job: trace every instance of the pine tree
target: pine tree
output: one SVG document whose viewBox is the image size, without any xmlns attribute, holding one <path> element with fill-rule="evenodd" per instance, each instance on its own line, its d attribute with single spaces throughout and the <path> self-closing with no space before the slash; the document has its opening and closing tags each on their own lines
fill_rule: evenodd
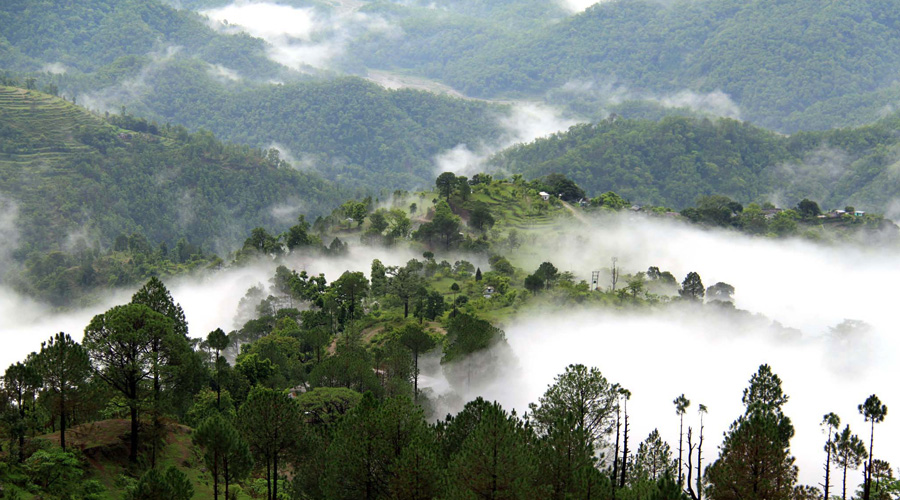
<svg viewBox="0 0 900 500">
<path fill-rule="evenodd" d="M 825 472 L 824 485 L 824 499 L 829 500 L 831 462 L 836 446 L 835 441 L 837 437 L 837 430 L 840 424 L 840 419 L 834 412 L 824 415 L 822 423 L 819 425 L 823 426 L 827 437 L 824 449 L 826 452 L 826 461 L 824 467 Z"/>
<path fill-rule="evenodd" d="M 787 500 L 791 497 L 797 476 L 797 469 L 789 450 L 789 443 L 794 431 L 791 420 L 782 413 L 782 407 L 789 399 L 781 390 L 781 381 L 768 365 L 762 365 L 751 378 L 749 388 L 744 391 L 743 402 L 745 406 L 745 413 L 732 423 L 721 446 L 720 457 L 708 468 L 706 473 L 709 484 L 709 497 L 719 500 Z"/>
<path fill-rule="evenodd" d="M 673 401 L 676 409 L 676 413 L 679 417 L 679 445 L 678 454 L 677 481 L 679 486 L 683 486 L 683 470 L 682 466 L 683 448 L 683 417 L 687 409 L 690 405 L 690 401 L 682 394 Z"/>
<path fill-rule="evenodd" d="M 165 316 L 152 310 L 147 306 L 136 304 L 129 304 L 122 306 L 117 306 L 102 314 L 95 316 L 85 330 L 84 345 L 92 360 L 98 376 L 127 399 L 131 413 L 130 462 L 136 462 L 138 446 L 138 417 L 140 402 L 144 395 L 143 382 L 152 379 L 159 365 L 158 358 L 153 351 L 154 339 L 166 338 L 172 331 L 172 321 Z"/>
<path fill-rule="evenodd" d="M 37 357 L 38 367 L 45 387 L 58 398 L 57 403 L 57 410 L 60 420 L 60 446 L 66 451 L 66 432 L 69 400 L 82 384 L 86 383 L 91 371 L 91 365 L 89 356 L 82 346 L 76 342 L 67 334 L 60 332 L 41 345 L 41 350 Z"/>
<path fill-rule="evenodd" d="M 887 408 L 874 393 L 866 399 L 863 404 L 858 405 L 858 410 L 865 418 L 865 422 L 871 422 L 871 429 L 869 451 L 869 462 L 865 472 L 865 481 L 863 495 L 863 500 L 870 500 L 872 480 L 873 447 L 874 439 L 874 427 L 876 423 L 883 422 L 887 412 Z"/>
<path fill-rule="evenodd" d="M 842 500 L 846 500 L 846 489 L 847 473 L 848 469 L 855 470 L 864 463 L 868 455 L 864 442 L 856 435 L 852 435 L 848 424 L 835 438 L 836 444 L 836 449 L 835 451 L 837 464 L 842 470 Z"/>
<path fill-rule="evenodd" d="M 204 448 L 203 459 L 213 478 L 214 498 L 218 499 L 220 478 L 224 484 L 225 500 L 229 499 L 229 485 L 234 482 L 246 476 L 252 466 L 252 457 L 249 447 L 232 424 L 220 415 L 216 414 L 206 419 L 192 434 L 192 439 L 195 445 Z"/>
<path fill-rule="evenodd" d="M 238 412 L 238 424 L 254 453 L 266 464 L 267 500 L 278 499 L 279 462 L 296 443 L 300 433 L 301 417 L 298 406 L 288 395 L 282 392 L 257 386 L 250 393 L 247 399 Z"/>
<path fill-rule="evenodd" d="M 446 495 L 448 499 L 488 498 L 496 500 L 512 500 L 545 498 L 545 491 L 537 486 L 538 463 L 531 444 L 535 438 L 529 428 L 514 414 L 508 414 L 496 402 L 485 408 L 480 420 L 451 461 L 448 468 Z"/>
</svg>

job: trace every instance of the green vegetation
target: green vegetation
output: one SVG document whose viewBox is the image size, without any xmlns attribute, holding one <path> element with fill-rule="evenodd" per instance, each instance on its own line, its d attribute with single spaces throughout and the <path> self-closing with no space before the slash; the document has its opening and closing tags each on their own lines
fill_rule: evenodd
<svg viewBox="0 0 900 500">
<path fill-rule="evenodd" d="M 710 120 L 685 117 L 667 117 L 658 122 L 612 118 L 595 124 L 577 125 L 568 131 L 500 152 L 489 161 L 492 166 L 534 177 L 558 172 L 572 179 L 592 195 L 613 191 L 638 204 L 684 208 L 694 203 L 700 196 L 722 194 L 744 203 L 765 203 L 771 197 L 786 199 L 814 199 L 826 207 L 854 206 L 862 210 L 884 212 L 898 193 L 891 151 L 897 151 L 900 117 L 895 115 L 870 125 L 853 129 L 837 129 L 825 132 L 804 132 L 784 136 L 729 119 Z"/>
<path fill-rule="evenodd" d="M 186 10 L 177 10 L 160 1 L 112 0 L 89 0 L 68 4 L 51 1 L 9 0 L 0 5 L 0 67 L 9 70 L 33 72 L 44 71 L 48 64 L 57 64 L 57 72 L 73 72 L 75 76 L 89 75 L 90 85 L 97 86 L 112 83 L 122 76 L 121 71 L 138 62 L 145 64 L 153 52 L 161 56 L 172 47 L 212 64 L 220 64 L 238 72 L 258 78 L 273 78 L 284 73 L 286 69 L 266 58 L 266 42 L 244 35 L 221 35 L 211 28 L 201 16 Z"/>
<path fill-rule="evenodd" d="M 20 287 L 58 303 L 74 290 L 129 283 L 156 274 L 173 274 L 216 261 L 208 250 L 228 250 L 253 227 L 265 224 L 286 227 L 278 218 L 277 209 L 294 203 L 325 210 L 342 192 L 315 174 L 297 171 L 278 157 L 277 152 L 223 144 L 207 132 L 191 134 L 181 127 L 161 126 L 128 116 L 114 116 L 107 121 L 61 99 L 37 91 L 0 86 L 0 185 L 4 204 L 14 215 L 18 247 L 13 255 L 27 268 L 27 277 L 20 281 Z"/>
<path fill-rule="evenodd" d="M 275 85 L 266 84 L 242 86 L 224 85 L 211 77 L 205 65 L 189 60 L 177 58 L 145 78 L 152 91 L 139 99 L 110 102 L 114 109 L 124 105 L 135 112 L 163 122 L 178 123 L 192 129 L 204 128 L 229 141 L 264 148 L 277 144 L 297 157 L 298 168 L 316 171 L 346 187 L 364 188 L 370 191 L 405 189 L 430 184 L 433 173 L 435 156 L 462 143 L 476 144 L 497 137 L 502 131 L 494 113 L 503 109 L 482 102 L 465 100 L 410 90 L 389 91 L 376 84 L 352 77 Z"/>
<path fill-rule="evenodd" d="M 441 80 L 469 95 L 488 97 L 518 95 L 538 95 L 576 81 L 610 89 L 593 96 L 601 105 L 615 103 L 622 92 L 636 100 L 688 90 L 700 93 L 723 91 L 738 103 L 744 117 L 760 125 L 788 131 L 865 123 L 878 118 L 880 109 L 896 100 L 897 88 L 893 81 L 900 50 L 898 10 L 900 6 L 896 1 L 865 1 L 824 6 L 816 0 L 786 2 L 727 0 L 681 1 L 660 4 L 652 1 L 616 1 L 599 3 L 579 14 L 554 22 L 552 12 L 541 22 L 515 24 L 461 21 L 453 16 L 410 16 L 402 22 L 406 37 L 362 41 L 357 56 L 378 68 L 410 71 Z"/>
</svg>

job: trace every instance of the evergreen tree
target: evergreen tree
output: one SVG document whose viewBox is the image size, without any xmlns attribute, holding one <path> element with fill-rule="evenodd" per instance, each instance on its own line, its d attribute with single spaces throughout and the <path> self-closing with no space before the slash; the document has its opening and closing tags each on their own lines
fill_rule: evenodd
<svg viewBox="0 0 900 500">
<path fill-rule="evenodd" d="M 436 474 L 432 461 L 426 457 L 435 452 L 427 448 L 427 430 L 421 410 L 405 397 L 389 398 L 380 404 L 371 393 L 366 393 L 356 407 L 345 415 L 338 424 L 332 441 L 328 448 L 324 489 L 331 499 L 366 499 L 387 498 L 391 496 L 392 485 L 399 491 L 418 492 L 419 498 L 427 491 L 433 491 Z M 406 450 L 413 442 L 426 447 L 418 450 Z"/>
<path fill-rule="evenodd" d="M 826 461 L 824 466 L 825 476 L 823 485 L 824 489 L 824 499 L 830 499 L 829 493 L 831 480 L 830 475 L 832 457 L 836 449 L 837 430 L 840 424 L 840 418 L 832 412 L 824 415 L 823 420 L 820 424 L 826 434 L 826 442 L 824 448 L 826 452 Z"/>
<path fill-rule="evenodd" d="M 677 478 L 677 482 L 681 487 L 683 484 L 683 470 L 682 466 L 683 448 L 683 416 L 690 405 L 690 401 L 682 394 L 673 401 L 676 409 L 676 413 L 679 417 L 679 440 Z"/>
<path fill-rule="evenodd" d="M 232 424 L 220 415 L 216 414 L 206 419 L 192 434 L 193 443 L 203 449 L 203 459 L 213 478 L 214 499 L 218 500 L 220 478 L 224 485 L 224 499 L 230 499 L 229 488 L 230 484 L 243 478 L 249 473 L 252 466 L 252 456 L 249 447 Z"/>
<path fill-rule="evenodd" d="M 679 294 L 682 298 L 692 301 L 702 301 L 705 294 L 705 290 L 699 274 L 695 272 L 690 272 L 683 281 Z"/>
<path fill-rule="evenodd" d="M 60 332 L 41 345 L 41 350 L 37 358 L 38 366 L 44 385 L 57 399 L 56 410 L 60 420 L 60 446 L 66 451 L 66 433 L 68 418 L 68 408 L 70 400 L 79 387 L 87 383 L 92 368 L 88 354 L 81 345 L 76 342 L 67 334 Z"/>
<path fill-rule="evenodd" d="M 593 450 L 603 446 L 607 435 L 611 432 L 613 414 L 617 406 L 619 390 L 618 386 L 609 382 L 597 368 L 589 368 L 581 364 L 568 366 L 563 374 L 559 375 L 536 404 L 532 403 L 530 407 L 536 430 L 543 435 L 555 424 L 566 420 L 570 415 L 576 428 L 582 430 L 585 447 Z"/>
<path fill-rule="evenodd" d="M 634 459 L 634 464 L 632 468 L 632 475 L 639 480 L 649 480 L 656 481 L 666 477 L 671 479 L 673 471 L 673 459 L 670 447 L 661 437 L 657 429 L 654 429 L 643 442 L 639 444 Z"/>
<path fill-rule="evenodd" d="M 117 306 L 102 314 L 95 316 L 85 330 L 84 345 L 92 360 L 98 376 L 126 398 L 130 407 L 131 421 L 130 450 L 129 459 L 133 462 L 137 461 L 138 439 L 138 414 L 141 400 L 144 395 L 143 382 L 152 379 L 159 362 L 153 348 L 155 339 L 164 338 L 173 332 L 172 320 L 144 305 L 136 304 L 129 304 L 122 306 Z"/>
<path fill-rule="evenodd" d="M 719 458 L 708 468 L 706 473 L 709 484 L 709 497 L 719 500 L 786 500 L 791 498 L 797 475 L 797 469 L 789 450 L 789 442 L 794 433 L 794 428 L 789 418 L 782 413 L 782 407 L 789 398 L 782 392 L 781 381 L 768 365 L 761 365 L 757 373 L 751 377 L 749 388 L 744 391 L 743 402 L 745 406 L 745 413 L 732 423 L 721 446 Z"/>
<path fill-rule="evenodd" d="M 863 441 L 856 435 L 852 434 L 848 424 L 835 438 L 836 443 L 835 450 L 837 464 L 842 470 L 842 500 L 846 500 L 846 492 L 847 470 L 855 470 L 864 463 L 868 455 Z"/>
<path fill-rule="evenodd" d="M 873 446 L 874 440 L 874 427 L 876 423 L 883 422 L 887 412 L 887 407 L 879 399 L 876 395 L 872 394 L 866 400 L 863 404 L 858 405 L 858 412 L 864 416 L 866 422 L 871 422 L 871 427 L 869 451 L 869 462 L 865 472 L 865 481 L 863 495 L 863 500 L 870 500 L 872 481 Z"/>
<path fill-rule="evenodd" d="M 421 326 L 411 323 L 404 326 L 400 333 L 400 342 L 412 352 L 414 363 L 414 402 L 417 402 L 418 392 L 418 383 L 419 373 L 418 362 L 419 356 L 435 348 L 437 344 L 435 340 Z"/>
<path fill-rule="evenodd" d="M 267 500 L 278 499 L 279 461 L 294 447 L 301 432 L 301 416 L 295 402 L 286 394 L 282 392 L 258 386 L 252 389 L 247 399 L 238 412 L 238 424 L 255 455 L 266 465 Z"/>
<path fill-rule="evenodd" d="M 537 486 L 538 464 L 531 445 L 534 439 L 532 432 L 515 414 L 510 415 L 494 402 L 484 408 L 481 418 L 450 463 L 447 472 L 446 498 L 451 499 L 486 498 L 500 500 L 536 499 L 545 497 L 545 491 Z"/>
</svg>

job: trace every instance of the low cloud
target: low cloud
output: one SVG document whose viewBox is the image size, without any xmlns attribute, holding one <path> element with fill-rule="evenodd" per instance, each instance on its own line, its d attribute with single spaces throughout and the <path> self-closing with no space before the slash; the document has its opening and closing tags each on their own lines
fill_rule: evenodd
<svg viewBox="0 0 900 500">
<path fill-rule="evenodd" d="M 634 91 L 623 85 L 612 82 L 600 82 L 588 80 L 573 80 L 550 93 L 550 98 L 555 101 L 562 102 L 587 98 L 601 108 L 618 105 L 628 101 L 643 101 L 653 103 L 666 108 L 688 108 L 698 113 L 735 119 L 741 119 L 741 110 L 728 94 L 718 90 L 707 93 L 700 93 L 690 90 L 684 90 L 673 93 L 661 94 L 642 91 Z"/>
<path fill-rule="evenodd" d="M 139 101 L 154 90 L 148 82 L 148 78 L 161 69 L 181 51 L 181 46 L 171 46 L 162 51 L 149 54 L 151 61 L 141 69 L 137 75 L 126 79 L 114 85 L 95 92 L 91 92 L 78 96 L 78 103 L 88 109 L 98 112 L 120 113 L 122 104 Z"/>
<path fill-rule="evenodd" d="M 68 69 L 63 63 L 59 62 L 52 63 L 48 63 L 43 65 L 41 69 L 42 72 L 58 75 L 65 74 Z"/>
<path fill-rule="evenodd" d="M 368 33 L 399 33 L 398 29 L 389 24 L 384 18 L 359 12 L 355 8 L 326 11 L 311 7 L 301 8 L 267 2 L 248 2 L 242 1 L 220 8 L 200 11 L 210 19 L 214 28 L 226 33 L 237 33 L 244 32 L 267 41 L 270 45 L 268 56 L 274 61 L 296 70 L 327 69 L 343 54 L 348 43 L 354 39 Z"/>
<path fill-rule="evenodd" d="M 10 264 L 13 252 L 17 249 L 19 241 L 19 230 L 17 226 L 18 209 L 18 203 L 14 200 L 0 193 L 0 269 L 7 269 Z M 0 283 L 5 277 L 6 271 L 0 274 Z"/>
<path fill-rule="evenodd" d="M 300 154 L 299 158 L 293 154 L 289 148 L 281 144 L 273 142 L 269 145 L 268 149 L 273 149 L 278 151 L 279 157 L 295 169 L 301 171 L 306 171 L 313 170 L 316 165 L 316 159 L 314 155 L 306 153 Z"/>
<path fill-rule="evenodd" d="M 565 130 L 579 122 L 577 118 L 565 114 L 556 108 L 545 104 L 520 102 L 513 104 L 509 112 L 496 118 L 505 131 L 499 139 L 490 143 L 483 143 L 474 145 L 460 144 L 436 156 L 434 160 L 437 173 L 449 171 L 458 174 L 470 175 L 485 170 L 485 162 L 491 155 L 516 144 L 525 143 Z"/>
<path fill-rule="evenodd" d="M 226 67 L 220 64 L 210 65 L 210 73 L 212 76 L 221 80 L 234 81 L 241 81 L 242 79 L 239 73 L 235 70 Z"/>
</svg>

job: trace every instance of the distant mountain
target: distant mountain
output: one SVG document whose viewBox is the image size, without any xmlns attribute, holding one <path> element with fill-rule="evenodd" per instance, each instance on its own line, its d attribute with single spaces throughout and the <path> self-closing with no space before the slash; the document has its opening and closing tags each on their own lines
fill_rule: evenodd
<svg viewBox="0 0 900 500">
<path fill-rule="evenodd" d="M 208 73 L 206 66 L 196 60 L 176 58 L 141 75 L 147 92 L 140 95 L 126 95 L 105 101 L 112 110 L 126 104 L 131 112 L 161 121 L 182 124 L 194 130 L 204 128 L 229 141 L 267 148 L 275 144 L 286 149 L 304 166 L 344 185 L 371 191 L 405 189 L 430 185 L 435 177 L 435 156 L 462 143 L 473 145 L 494 140 L 504 131 L 497 118 L 505 111 L 502 106 L 411 90 L 390 90 L 356 77 L 290 82 L 280 85 L 262 84 L 222 83 Z"/>
<path fill-rule="evenodd" d="M 315 173 L 298 171 L 270 152 L 222 143 L 208 132 L 190 133 L 181 126 L 159 126 L 128 116 L 111 116 L 112 123 L 64 100 L 40 92 L 13 87 L 0 87 L 0 197 L 6 213 L 14 214 L 14 230 L 18 240 L 17 258 L 24 261 L 32 251 L 70 250 L 72 246 L 110 247 L 118 235 L 140 234 L 152 244 L 165 243 L 171 248 L 182 238 L 207 250 L 227 251 L 240 243 L 254 226 L 265 226 L 284 229 L 293 224 L 298 214 L 325 214 L 351 194 L 338 188 Z"/>
<path fill-rule="evenodd" d="M 355 54 L 387 69 L 413 71 L 441 80 L 470 95 L 485 97 L 524 95 L 535 96 L 572 83 L 611 87 L 608 97 L 623 90 L 632 95 L 656 96 L 687 90 L 702 93 L 723 91 L 740 106 L 742 117 L 762 126 L 788 131 L 858 123 L 879 118 L 886 105 L 896 101 L 900 93 L 895 83 L 900 75 L 900 0 L 862 0 L 851 2 L 822 2 L 818 0 L 677 0 L 669 3 L 650 0 L 613 0 L 597 4 L 578 15 L 527 30 L 461 27 L 446 34 L 436 24 L 440 16 L 412 18 L 403 25 L 406 36 L 363 41 Z"/>
<path fill-rule="evenodd" d="M 159 57 L 178 52 L 258 78 L 272 78 L 285 73 L 285 68 L 267 59 L 265 42 L 247 35 L 224 35 L 210 27 L 202 16 L 187 10 L 178 10 L 155 0 L 80 0 L 76 2 L 61 2 L 53 0 L 4 0 L 0 5 L 0 68 L 21 72 L 32 71 L 102 76 L 94 84 L 108 83 L 117 77 L 116 68 L 121 69 L 124 61 L 134 58 Z"/>
<path fill-rule="evenodd" d="M 841 208 L 850 204 L 860 209 L 896 215 L 895 199 L 900 195 L 900 164 L 900 115 L 894 115 L 874 124 L 854 129 L 838 129 L 822 132 L 804 132 L 785 136 L 730 119 L 712 120 L 670 116 L 659 121 L 611 119 L 595 124 L 578 125 L 568 131 L 500 152 L 489 161 L 493 168 L 534 177 L 556 172 L 569 176 L 592 196 L 612 190 L 637 203 L 659 205 L 680 209 L 692 205 L 700 196 L 715 194 L 727 195 L 743 203 L 771 201 L 784 206 L 792 206 L 804 198 L 814 199 L 825 208 Z"/>
</svg>

